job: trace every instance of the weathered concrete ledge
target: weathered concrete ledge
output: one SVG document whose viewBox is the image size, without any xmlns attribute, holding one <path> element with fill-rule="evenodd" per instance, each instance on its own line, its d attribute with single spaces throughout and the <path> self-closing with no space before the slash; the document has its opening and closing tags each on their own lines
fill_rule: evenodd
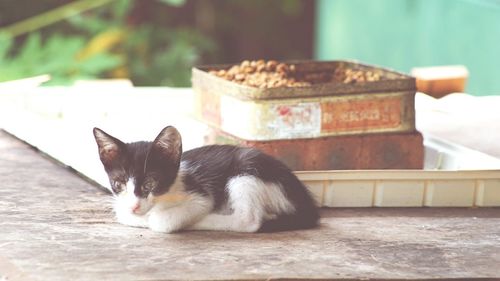
<svg viewBox="0 0 500 281">
<path fill-rule="evenodd" d="M 0 280 L 5 276 L 11 280 L 257 280 L 280 279 L 327 279 L 348 280 L 371 279 L 379 280 L 396 279 L 424 280 L 441 278 L 469 280 L 475 278 L 494 280 L 500 276 L 500 208 L 468 209 L 464 208 L 368 209 L 323 209 L 321 228 L 312 230 L 265 234 L 248 234 L 209 232 L 189 232 L 174 234 L 164 234 L 123 226 L 115 223 L 109 209 L 109 195 L 39 154 L 23 143 L 0 131 Z"/>
</svg>

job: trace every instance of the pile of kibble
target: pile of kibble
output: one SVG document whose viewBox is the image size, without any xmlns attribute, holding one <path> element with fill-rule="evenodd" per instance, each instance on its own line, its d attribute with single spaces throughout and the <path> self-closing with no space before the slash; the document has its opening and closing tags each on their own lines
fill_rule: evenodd
<svg viewBox="0 0 500 281">
<path fill-rule="evenodd" d="M 250 61 L 246 60 L 239 65 L 235 65 L 228 69 L 218 70 L 211 70 L 209 73 L 233 82 L 249 86 L 261 88 L 290 87 L 302 87 L 309 86 L 313 84 L 324 83 L 351 83 L 371 81 L 377 81 L 381 79 L 380 74 L 369 71 L 356 70 L 347 68 L 336 68 L 333 73 L 329 72 L 297 73 L 295 64 L 291 64 L 281 63 L 274 60 L 267 61 L 263 60 Z"/>
<path fill-rule="evenodd" d="M 291 64 L 280 63 L 274 60 L 265 61 L 263 60 L 252 61 L 245 60 L 241 64 L 232 66 L 229 70 L 212 70 L 210 73 L 219 77 L 248 86 L 263 88 L 286 87 L 297 87 L 310 86 L 311 83 L 304 81 L 298 81 L 293 74 L 295 71 L 295 65 Z"/>
<path fill-rule="evenodd" d="M 346 68 L 337 68 L 334 72 L 333 77 L 333 81 L 345 83 L 367 82 L 371 82 L 380 80 L 381 78 L 380 74 L 372 71 L 367 71 L 357 70 Z"/>
</svg>

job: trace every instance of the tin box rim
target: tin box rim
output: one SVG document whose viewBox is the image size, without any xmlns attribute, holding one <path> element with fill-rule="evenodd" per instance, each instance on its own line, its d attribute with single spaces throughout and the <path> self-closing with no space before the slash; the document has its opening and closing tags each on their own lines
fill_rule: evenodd
<svg viewBox="0 0 500 281">
<path fill-rule="evenodd" d="M 407 91 L 414 94 L 416 90 L 416 82 L 415 78 L 407 74 L 387 68 L 363 63 L 353 60 L 331 60 L 327 61 L 307 60 L 291 60 L 289 61 L 279 61 L 289 64 L 295 64 L 297 68 L 312 72 L 315 71 L 327 70 L 331 71 L 340 65 L 368 71 L 375 71 L 391 77 L 390 79 L 366 82 L 358 82 L 353 84 L 335 83 L 319 83 L 304 87 L 288 87 L 266 88 L 263 89 L 244 85 L 224 79 L 208 73 L 208 70 L 227 69 L 235 64 L 223 64 L 203 65 L 192 67 L 192 80 L 193 88 L 199 87 L 216 91 L 221 94 L 226 94 L 244 100 L 262 100 L 330 96 L 337 96 L 353 94 L 364 94 L 399 91 Z"/>
</svg>

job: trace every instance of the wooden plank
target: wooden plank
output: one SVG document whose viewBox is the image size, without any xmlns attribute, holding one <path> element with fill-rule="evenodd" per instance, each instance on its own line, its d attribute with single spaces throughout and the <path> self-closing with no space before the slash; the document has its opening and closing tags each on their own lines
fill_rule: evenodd
<svg viewBox="0 0 500 281">
<path fill-rule="evenodd" d="M 17 267 L 4 257 L 0 256 L 0 281 L 32 281 L 33 279 L 29 277 L 26 273 L 23 272 Z"/>
<path fill-rule="evenodd" d="M 319 229 L 265 234 L 251 234 L 208 232 L 188 232 L 173 234 L 154 233 L 148 230 L 128 227 L 115 223 L 109 207 L 109 196 L 65 169 L 42 157 L 20 142 L 0 131 L 0 254 L 21 271 L 40 280 L 295 280 L 299 279 L 338 280 L 467 280 L 482 278 L 499 279 L 500 249 L 500 208 L 466 208 L 432 209 L 424 208 L 352 209 L 326 209 L 322 211 L 321 225 Z"/>
</svg>

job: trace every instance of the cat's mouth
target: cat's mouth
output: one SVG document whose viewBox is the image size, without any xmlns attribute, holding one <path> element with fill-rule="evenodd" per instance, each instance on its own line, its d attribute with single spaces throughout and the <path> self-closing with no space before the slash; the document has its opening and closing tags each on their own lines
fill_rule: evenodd
<svg viewBox="0 0 500 281">
<path fill-rule="evenodd" d="M 146 215 L 149 211 L 150 210 L 145 211 L 139 210 L 141 211 L 132 211 L 133 214 L 137 216 L 142 216 Z"/>
<path fill-rule="evenodd" d="M 152 208 L 152 204 L 148 204 L 148 202 L 143 202 L 145 203 L 138 203 L 132 206 L 131 211 L 134 215 L 141 216 L 143 216 L 147 214 Z M 144 201 L 146 201 L 145 199 Z"/>
<path fill-rule="evenodd" d="M 114 198 L 116 199 L 115 203 L 115 209 L 120 212 L 125 213 L 136 216 L 143 216 L 147 214 L 152 208 L 154 203 L 149 200 L 145 198 L 136 198 L 132 199 L 124 196 L 119 196 Z"/>
</svg>

